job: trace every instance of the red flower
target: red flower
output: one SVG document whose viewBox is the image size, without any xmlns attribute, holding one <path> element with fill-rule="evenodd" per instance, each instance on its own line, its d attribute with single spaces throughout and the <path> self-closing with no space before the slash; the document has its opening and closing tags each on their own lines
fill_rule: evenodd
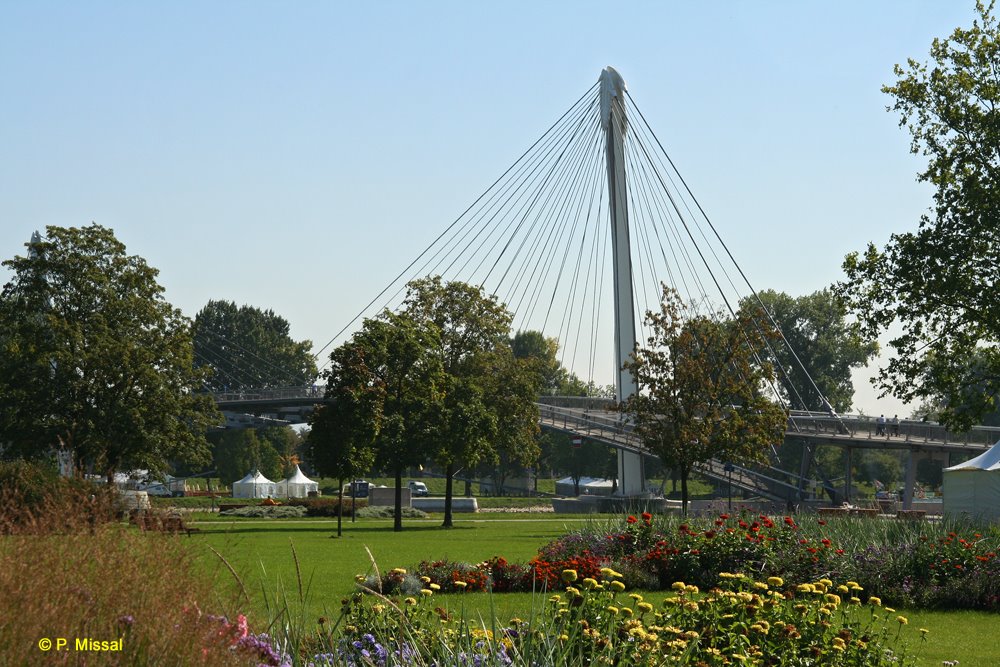
<svg viewBox="0 0 1000 667">
<path fill-rule="evenodd" d="M 713 531 L 706 531 L 704 535 L 706 539 L 712 539 L 715 537 L 716 533 Z"/>
<path fill-rule="evenodd" d="M 844 554 L 844 550 L 842 549 L 837 549 L 835 553 L 838 555 L 842 555 Z"/>
<path fill-rule="evenodd" d="M 647 512 L 643 512 L 641 516 L 643 520 L 643 521 L 648 523 L 652 519 L 652 515 L 651 514 Z"/>
<path fill-rule="evenodd" d="M 818 524 L 821 525 L 827 525 L 827 522 L 824 520 L 818 520 Z"/>
<path fill-rule="evenodd" d="M 728 520 L 729 516 L 728 514 L 720 514 L 720 519 L 724 520 Z"/>
<path fill-rule="evenodd" d="M 637 522 L 637 518 L 635 516 L 629 515 L 627 519 L 627 523 L 629 524 L 633 524 Z"/>
</svg>

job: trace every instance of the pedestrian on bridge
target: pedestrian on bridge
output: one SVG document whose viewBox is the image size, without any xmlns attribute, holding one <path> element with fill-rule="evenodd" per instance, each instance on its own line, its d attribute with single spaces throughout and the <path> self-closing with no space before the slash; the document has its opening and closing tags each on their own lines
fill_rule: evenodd
<svg viewBox="0 0 1000 667">
<path fill-rule="evenodd" d="M 880 415 L 876 421 L 876 431 L 875 436 L 881 436 L 886 435 L 886 420 L 884 415 Z"/>
<path fill-rule="evenodd" d="M 900 423 L 898 417 L 899 416 L 895 414 L 891 422 L 892 432 L 893 437 L 899 436 L 899 429 Z"/>
</svg>

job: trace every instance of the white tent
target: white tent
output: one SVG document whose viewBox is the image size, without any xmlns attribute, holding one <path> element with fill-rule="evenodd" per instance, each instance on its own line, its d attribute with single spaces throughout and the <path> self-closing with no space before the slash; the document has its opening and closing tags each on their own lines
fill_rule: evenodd
<svg viewBox="0 0 1000 667">
<path fill-rule="evenodd" d="M 943 498 L 943 512 L 947 515 L 959 515 L 963 514 L 989 521 L 1000 520 L 1000 440 L 986 452 L 966 462 L 944 469 L 942 490 Z"/>
<path fill-rule="evenodd" d="M 266 478 L 258 471 L 254 471 L 240 480 L 233 483 L 233 498 L 262 498 L 273 497 L 277 495 L 277 485 Z"/>
<path fill-rule="evenodd" d="M 282 481 L 277 484 L 277 491 L 279 496 L 293 498 L 302 498 L 307 497 L 310 492 L 318 492 L 318 483 L 311 480 L 302 473 L 298 465 L 296 465 L 294 474 L 287 479 Z"/>
</svg>

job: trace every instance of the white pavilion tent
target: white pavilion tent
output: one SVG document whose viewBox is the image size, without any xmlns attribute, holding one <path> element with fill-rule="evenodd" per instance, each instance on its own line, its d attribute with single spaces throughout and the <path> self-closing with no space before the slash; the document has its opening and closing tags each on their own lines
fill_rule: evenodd
<svg viewBox="0 0 1000 667">
<path fill-rule="evenodd" d="M 947 515 L 959 515 L 966 514 L 972 517 L 989 521 L 1000 521 L 1000 440 L 986 452 L 966 462 L 944 469 L 942 490 L 943 500 L 943 512 Z"/>
<path fill-rule="evenodd" d="M 287 479 L 282 481 L 277 484 L 277 492 L 279 496 L 291 498 L 301 498 L 308 497 L 310 492 L 314 492 L 318 493 L 318 483 L 305 476 L 301 471 L 298 465 L 296 465 L 294 474 Z"/>
<path fill-rule="evenodd" d="M 262 498 L 273 497 L 278 494 L 278 485 L 269 480 L 258 471 L 255 470 L 242 479 L 233 483 L 232 489 L 234 498 Z"/>
</svg>

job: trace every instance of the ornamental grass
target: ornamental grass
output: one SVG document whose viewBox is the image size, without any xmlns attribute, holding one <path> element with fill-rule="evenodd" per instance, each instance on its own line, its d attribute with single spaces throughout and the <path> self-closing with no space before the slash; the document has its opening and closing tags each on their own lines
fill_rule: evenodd
<svg viewBox="0 0 1000 667">
<path fill-rule="evenodd" d="M 0 495 L 0 599 L 4 608 L 0 620 L 0 665 L 169 665 L 173 666 L 282 665 L 280 654 L 266 635 L 253 635 L 238 608 L 242 595 L 231 579 L 220 581 L 197 563 L 183 536 L 144 532 L 116 520 L 113 497 L 100 488 L 82 484 L 59 484 L 55 492 L 29 498 L 8 487 Z"/>
</svg>

